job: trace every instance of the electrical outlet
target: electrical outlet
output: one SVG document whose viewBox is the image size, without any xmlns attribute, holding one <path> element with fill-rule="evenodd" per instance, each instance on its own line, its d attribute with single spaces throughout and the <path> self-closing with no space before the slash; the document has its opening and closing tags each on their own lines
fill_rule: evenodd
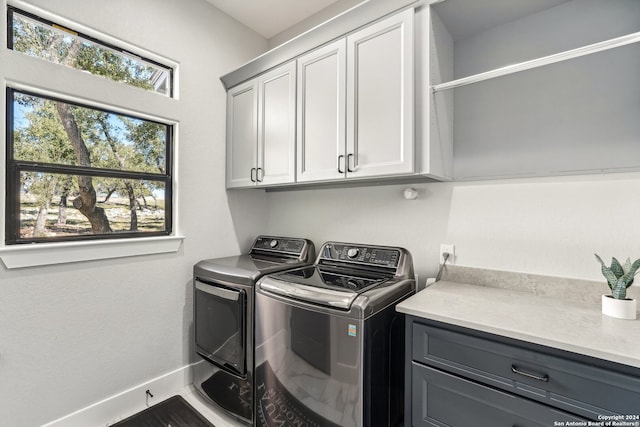
<svg viewBox="0 0 640 427">
<path fill-rule="evenodd" d="M 447 260 L 447 264 L 454 264 L 455 256 L 455 245 L 451 244 L 441 244 L 440 247 L 440 252 L 439 263 L 442 264 L 446 261 L 445 260 L 443 254 L 448 252 L 449 256 Z"/>
</svg>

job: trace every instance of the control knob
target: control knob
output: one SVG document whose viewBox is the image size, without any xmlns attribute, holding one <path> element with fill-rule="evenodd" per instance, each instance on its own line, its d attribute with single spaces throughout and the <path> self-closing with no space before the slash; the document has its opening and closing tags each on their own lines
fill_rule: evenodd
<svg viewBox="0 0 640 427">
<path fill-rule="evenodd" d="M 269 242 L 269 246 L 272 248 L 274 248 L 278 245 L 279 241 L 274 239 Z"/>
<path fill-rule="evenodd" d="M 347 251 L 347 256 L 352 259 L 357 257 L 359 254 L 359 249 L 357 248 L 349 248 Z"/>
</svg>

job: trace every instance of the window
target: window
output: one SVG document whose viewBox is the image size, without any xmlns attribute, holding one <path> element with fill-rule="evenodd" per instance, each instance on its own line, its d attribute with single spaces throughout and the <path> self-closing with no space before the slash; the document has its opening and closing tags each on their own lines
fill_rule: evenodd
<svg viewBox="0 0 640 427">
<path fill-rule="evenodd" d="M 168 235 L 171 231 L 171 156 L 172 126 L 165 124 L 81 105 L 33 93 L 7 89 L 7 192 L 5 240 L 7 244 L 122 237 Z"/>
<path fill-rule="evenodd" d="M 1 156 L 5 170 L 3 184 L 5 192 L 0 204 L 4 214 L 0 219 L 0 260 L 9 269 L 33 266 L 176 252 L 184 239 L 177 230 L 175 209 L 174 152 L 181 105 L 176 96 L 177 88 L 178 63 L 82 25 L 22 2 L 22 9 L 7 5 L 7 46 L 0 50 L 0 75 L 5 83 L 5 146 Z"/>
<path fill-rule="evenodd" d="M 8 48 L 32 56 L 87 72 L 130 85 L 172 96 L 172 69 L 166 66 L 95 39 L 15 8 L 8 7 Z"/>
</svg>

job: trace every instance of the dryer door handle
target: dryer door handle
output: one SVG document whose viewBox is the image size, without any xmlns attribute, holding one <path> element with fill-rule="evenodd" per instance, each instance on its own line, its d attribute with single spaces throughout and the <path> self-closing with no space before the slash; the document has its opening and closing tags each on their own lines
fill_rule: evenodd
<svg viewBox="0 0 640 427">
<path fill-rule="evenodd" d="M 216 286 L 212 284 L 208 284 L 198 281 L 197 280 L 195 285 L 197 289 L 204 292 L 221 298 L 233 301 L 237 301 L 240 297 L 241 291 L 236 291 Z"/>
</svg>

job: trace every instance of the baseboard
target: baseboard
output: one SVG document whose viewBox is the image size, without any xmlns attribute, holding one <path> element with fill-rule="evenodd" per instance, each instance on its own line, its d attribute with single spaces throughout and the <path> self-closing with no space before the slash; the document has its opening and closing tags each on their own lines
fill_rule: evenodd
<svg viewBox="0 0 640 427">
<path fill-rule="evenodd" d="M 144 409 L 149 405 L 159 402 L 165 398 L 180 393 L 193 383 L 193 367 L 202 361 L 179 368 L 138 385 L 55 420 L 45 424 L 41 427 L 83 427 L 104 426 L 118 421 L 128 416 L 136 413 Z M 147 397 L 145 390 L 149 390 L 154 397 Z"/>
</svg>

